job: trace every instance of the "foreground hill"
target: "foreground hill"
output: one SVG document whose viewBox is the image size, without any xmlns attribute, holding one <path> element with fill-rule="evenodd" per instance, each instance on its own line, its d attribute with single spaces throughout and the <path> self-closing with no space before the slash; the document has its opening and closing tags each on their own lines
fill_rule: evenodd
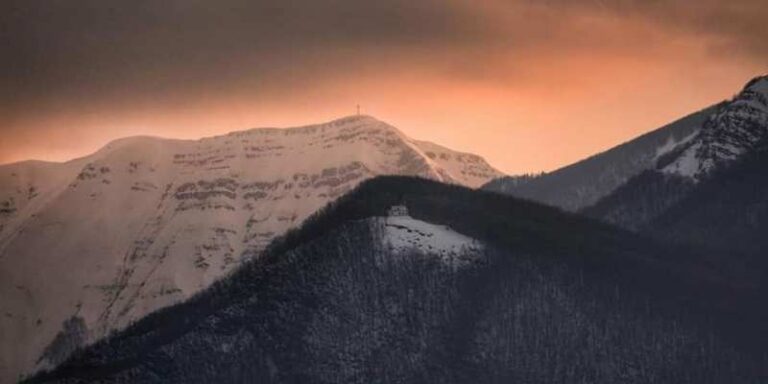
<svg viewBox="0 0 768 384">
<path fill-rule="evenodd" d="M 142 137 L 117 140 L 92 155 L 65 163 L 27 162 L 0 166 L 0 338 L 0 382 L 7 382 L 20 373 L 60 362 L 74 347 L 98 338 L 154 310 L 189 297 L 258 253 L 275 237 L 303 221 L 310 214 L 368 178 L 379 175 L 410 175 L 476 187 L 501 174 L 477 156 L 453 151 L 431 143 L 412 140 L 392 126 L 367 116 L 353 116 L 323 124 L 287 129 L 256 129 L 198 140 L 176 140 Z"/>
<path fill-rule="evenodd" d="M 767 317 L 757 288 L 742 285 L 706 263 L 708 254 L 698 250 L 664 245 L 600 223 L 542 205 L 490 193 L 413 178 L 380 178 L 368 181 L 271 244 L 262 257 L 245 263 L 237 272 L 188 301 L 156 312 L 118 333 L 78 353 L 54 371 L 36 377 L 29 382 L 88 383 L 171 382 L 196 383 L 285 382 L 308 383 L 433 382 L 616 383 L 755 383 L 766 376 L 764 340 Z"/>
</svg>

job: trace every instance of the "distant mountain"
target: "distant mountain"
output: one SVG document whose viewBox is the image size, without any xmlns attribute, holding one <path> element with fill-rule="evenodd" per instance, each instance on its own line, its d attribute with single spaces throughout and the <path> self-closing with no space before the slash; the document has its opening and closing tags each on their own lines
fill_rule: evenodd
<svg viewBox="0 0 768 384">
<path fill-rule="evenodd" d="M 702 200 L 700 205 L 696 206 L 691 202 L 697 198 L 688 196 L 703 194 L 700 190 L 705 188 L 711 196 L 718 184 L 722 188 L 718 193 L 722 199 L 740 193 L 728 189 L 725 185 L 731 185 L 729 173 L 742 170 L 763 157 L 756 152 L 763 151 L 768 138 L 768 75 L 751 80 L 740 93 L 730 101 L 723 104 L 707 119 L 702 128 L 692 139 L 680 144 L 659 159 L 654 167 L 631 179 L 622 186 L 592 206 L 584 209 L 584 213 L 633 230 L 653 229 L 655 222 L 671 210 L 677 211 L 679 216 L 682 208 L 674 208 L 679 204 L 684 204 L 689 211 L 685 215 L 695 216 L 696 212 L 713 208 Z M 749 178 L 742 181 L 742 187 L 752 185 L 756 188 L 762 183 L 762 176 L 758 171 L 741 175 Z M 763 197 L 763 202 L 768 204 L 768 197 Z M 745 160 L 749 163 L 736 166 Z M 748 214 L 746 209 L 739 212 Z"/>
<path fill-rule="evenodd" d="M 633 177 L 655 166 L 659 159 L 678 146 L 687 142 L 697 135 L 706 119 L 718 109 L 717 105 L 692 114 L 670 124 L 611 149 L 555 171 L 539 175 L 507 176 L 496 179 L 485 185 L 484 189 L 503 193 L 544 203 L 571 211 L 575 211 L 594 204 L 602 198 L 608 195 Z"/>
<path fill-rule="evenodd" d="M 752 79 L 739 94 L 728 102 L 721 105 L 714 114 L 709 117 L 697 137 L 671 153 L 669 157 L 657 165 L 664 172 L 693 178 L 698 180 L 714 169 L 728 164 L 748 153 L 768 138 L 768 75 Z"/>
<path fill-rule="evenodd" d="M 768 138 L 768 76 L 761 76 L 752 80 L 732 99 L 706 109 L 608 151 L 554 172 L 537 176 L 502 177 L 487 184 L 484 188 L 521 197 L 585 214 L 631 230 L 659 235 L 679 234 L 678 241 L 698 239 L 707 247 L 718 238 L 715 232 L 709 233 L 710 239 L 700 234 L 692 237 L 681 233 L 705 226 L 723 228 L 729 226 L 713 216 L 694 225 L 692 218 L 707 212 L 713 213 L 710 199 L 718 199 L 718 209 L 723 209 L 726 199 L 741 192 L 731 191 L 724 185 L 732 185 L 734 176 L 730 172 L 741 172 L 757 162 Z M 753 217 L 768 200 L 755 195 L 758 200 L 746 200 L 742 207 L 731 206 L 731 214 L 721 212 L 722 216 L 733 219 L 731 229 L 741 228 L 743 233 L 755 233 L 754 229 L 744 228 L 732 212 Z M 739 185 L 743 190 L 758 189 L 762 182 L 762 175 L 757 172 L 740 174 L 743 179 Z M 756 239 L 732 245 L 750 247 L 752 254 L 763 243 Z M 682 226 L 675 229 L 671 223 L 678 223 Z M 688 217 L 683 225 L 682 217 Z"/>
<path fill-rule="evenodd" d="M 761 294 L 704 263 L 699 250 L 667 245 L 591 220 L 532 202 L 420 179 L 386 177 L 370 180 L 271 244 L 261 258 L 249 260 L 230 276 L 186 302 L 155 312 L 132 326 L 80 352 L 54 371 L 36 376 L 29 382 L 84 383 L 254 383 L 431 383 L 521 382 L 526 383 L 753 383 L 766 376 L 764 340 L 767 318 Z"/>
<path fill-rule="evenodd" d="M 60 362 L 74 347 L 94 340 L 124 326 L 150 312 L 192 296 L 245 261 L 259 254 L 270 241 L 303 221 L 309 215 L 369 177 L 380 175 L 409 175 L 475 187 L 501 175 L 478 156 L 453 151 L 430 143 L 412 140 L 388 124 L 366 116 L 353 116 L 323 124 L 287 129 L 263 128 L 196 140 L 178 140 L 138 137 L 116 140 L 92 155 L 65 163 L 26 162 L 0 166 L 0 364 L 0 383 L 19 373 Z"/>
<path fill-rule="evenodd" d="M 647 172 L 633 180 L 596 206 L 584 211 L 597 217 L 610 213 L 602 218 L 627 227 L 648 236 L 673 242 L 694 245 L 710 250 L 712 256 L 707 262 L 728 273 L 738 275 L 744 284 L 761 284 L 768 295 L 768 259 L 765 254 L 768 247 L 768 186 L 768 140 L 761 146 L 756 147 L 747 154 L 727 166 L 714 170 L 695 183 L 687 178 L 659 172 Z"/>
</svg>

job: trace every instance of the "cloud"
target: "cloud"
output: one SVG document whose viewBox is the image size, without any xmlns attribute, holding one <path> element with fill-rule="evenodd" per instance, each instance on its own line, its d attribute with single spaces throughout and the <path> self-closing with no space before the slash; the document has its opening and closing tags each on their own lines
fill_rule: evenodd
<svg viewBox="0 0 768 384">
<path fill-rule="evenodd" d="M 386 60 L 407 64 L 408 60 L 470 75 L 482 72 L 469 56 L 485 61 L 483 67 L 494 69 L 491 61 L 500 55 L 521 57 L 545 51 L 568 49 L 639 49 L 648 45 L 621 31 L 621 26 L 611 29 L 592 22 L 609 14 L 625 23 L 644 21 L 666 29 L 702 35 L 718 47 L 763 59 L 768 57 L 768 29 L 764 28 L 768 8 L 762 0 L 717 1 L 577 0 L 492 0 L 484 3 L 465 0 L 403 0 L 381 1 L 336 0 L 253 1 L 245 0 L 142 0 L 132 1 L 102 0 L 7 0 L 0 18 L 0 99 L 5 105 L 101 95 L 120 100 L 141 93 L 175 93 L 246 80 L 256 86 L 299 78 L 309 81 Z"/>
<path fill-rule="evenodd" d="M 694 35 L 713 44 L 713 49 L 730 49 L 732 53 L 736 53 L 765 61 L 768 57 L 768 44 L 764 44 L 768 36 L 768 28 L 764 28 L 768 15 L 768 4 L 762 0 L 624 0 L 523 0 L 532 6 L 541 6 L 553 9 L 558 9 L 565 14 L 571 12 L 610 15 L 628 20 L 640 20 L 670 31 Z"/>
<path fill-rule="evenodd" d="M 140 1 L 88 0 L 52 1 L 10 1 L 0 19 L 0 56 L 5 58 L 0 65 L 1 87 L 14 99 L 28 95 L 38 99 L 57 89 L 67 92 L 92 91 L 152 84 L 143 90 L 183 87 L 191 82 L 216 81 L 245 73 L 263 77 L 281 74 L 287 65 L 317 73 L 329 60 L 319 58 L 343 56 L 355 63 L 355 49 L 363 56 L 371 51 L 385 51 L 396 46 L 434 46 L 447 42 L 472 38 L 473 21 L 466 19 L 459 6 L 437 1 L 407 1 L 369 2 L 348 0 L 248 1 L 242 0 L 204 1 L 196 0 Z"/>
<path fill-rule="evenodd" d="M 495 105 L 499 123 L 509 120 L 504 105 L 555 98 L 568 109 L 577 111 L 587 98 L 608 97 L 620 89 L 630 93 L 639 82 L 668 84 L 681 75 L 680 86 L 698 83 L 728 62 L 749 62 L 715 82 L 710 91 L 728 89 L 735 80 L 767 62 L 768 6 L 757 0 L 716 1 L 656 0 L 391 0 L 385 1 L 333 0 L 0 0 L 0 137 L 0 161 L 22 158 L 43 139 L 65 141 L 71 130 L 86 139 L 86 127 L 146 125 L 159 128 L 141 133 L 177 135 L 165 127 L 189 123 L 172 117 L 207 114 L 223 120 L 242 111 L 282 111 L 284 118 L 275 121 L 295 121 L 299 115 L 314 119 L 330 109 L 336 97 L 342 104 L 368 99 L 397 116 L 415 116 L 414 106 L 441 108 L 460 105 L 467 120 L 482 111 L 478 105 Z M 241 119 L 243 126 L 261 123 L 252 119 L 256 112 L 249 112 Z M 108 139 L 103 127 L 89 148 Z M 466 104 L 479 99 L 470 92 L 477 92 L 487 97 L 482 103 Z M 109 135 L 131 134 L 132 127 Z M 50 153 L 63 145 L 49 142 Z M 536 119 L 519 119 L 534 125 Z"/>
</svg>

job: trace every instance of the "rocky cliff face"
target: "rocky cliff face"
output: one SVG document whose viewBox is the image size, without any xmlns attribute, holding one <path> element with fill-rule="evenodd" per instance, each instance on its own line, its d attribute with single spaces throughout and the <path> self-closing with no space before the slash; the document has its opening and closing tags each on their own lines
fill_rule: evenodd
<svg viewBox="0 0 768 384">
<path fill-rule="evenodd" d="M 477 156 L 455 152 L 433 144 L 411 140 L 392 126 L 367 116 L 354 116 L 318 125 L 286 129 L 256 129 L 193 141 L 141 137 L 118 140 L 90 156 L 62 164 L 30 162 L 0 166 L 0 296 L 2 300 L 0 378 L 10 377 L 58 361 L 75 346 L 62 341 L 92 341 L 154 310 L 189 297 L 258 253 L 272 240 L 360 182 L 377 175 L 409 175 L 476 187 L 501 174 Z"/>
</svg>

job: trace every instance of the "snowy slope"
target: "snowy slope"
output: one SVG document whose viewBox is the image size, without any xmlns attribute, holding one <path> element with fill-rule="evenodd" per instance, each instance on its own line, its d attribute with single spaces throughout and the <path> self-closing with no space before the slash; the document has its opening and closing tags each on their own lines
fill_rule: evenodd
<svg viewBox="0 0 768 384">
<path fill-rule="evenodd" d="M 724 181 L 729 179 L 724 175 L 730 173 L 736 163 L 752 155 L 768 142 L 768 77 L 764 76 L 751 80 L 735 98 L 721 104 L 703 123 L 701 129 L 681 142 L 665 147 L 654 167 L 628 181 L 609 195 L 581 212 L 632 230 L 653 230 L 654 222 L 675 210 L 677 205 L 682 203 L 691 196 L 701 195 L 700 186 L 719 174 Z M 729 191 L 720 191 L 727 195 Z"/>
<path fill-rule="evenodd" d="M 452 266 L 458 266 L 464 264 L 471 258 L 477 255 L 483 247 L 482 243 L 474 239 L 454 231 L 449 227 L 426 222 L 409 216 L 392 216 L 376 220 L 375 224 L 383 229 L 381 240 L 385 248 L 393 255 L 414 253 L 437 256 L 445 263 Z"/>
<path fill-rule="evenodd" d="M 302 221 L 307 216 L 367 178 L 384 174 L 411 175 L 476 187 L 501 174 L 478 157 L 454 152 L 436 145 L 412 140 L 393 127 L 368 116 L 352 116 L 324 124 L 286 129 L 256 129 L 193 141 L 138 137 L 118 140 L 87 157 L 62 164 L 30 162 L 0 166 L 0 325 L 0 381 L 61 360 L 75 344 L 96 339 L 156 309 L 189 297 L 260 251 L 269 241 Z"/>
<path fill-rule="evenodd" d="M 717 110 L 705 123 L 699 134 L 688 143 L 684 144 L 684 148 L 676 158 L 668 164 L 662 164 L 661 170 L 666 173 L 677 175 L 698 180 L 716 168 L 739 158 L 768 137 L 768 75 L 752 80 L 737 96 Z"/>
<path fill-rule="evenodd" d="M 577 211 L 593 204 L 612 193 L 631 178 L 647 170 L 655 168 L 659 160 L 684 144 L 689 142 L 695 138 L 707 117 L 716 111 L 718 106 L 712 106 L 687 116 L 658 129 L 601 153 L 549 173 L 534 175 L 504 177 L 491 182 L 482 188 L 540 202 L 572 211 Z"/>
<path fill-rule="evenodd" d="M 0 166 L 0 250 L 18 231 L 23 229 L 27 221 L 37 212 L 64 190 L 69 182 L 78 174 L 80 168 L 84 163 L 84 159 L 78 159 L 64 164 L 39 161 L 27 161 Z"/>
<path fill-rule="evenodd" d="M 713 169 L 739 158 L 768 136 L 768 75 L 751 80 L 735 98 L 701 110 L 663 127 L 599 154 L 549 173 L 534 175 L 511 176 L 493 180 L 482 188 L 529 199 L 573 211 L 585 210 L 609 197 L 621 187 L 647 171 L 652 172 L 660 171 L 666 174 L 696 181 Z"/>
<path fill-rule="evenodd" d="M 414 143 L 432 163 L 437 165 L 440 170 L 449 178 L 459 178 L 462 184 L 472 187 L 479 187 L 491 180 L 500 176 L 499 172 L 489 166 L 483 158 L 474 154 L 458 152 L 427 141 L 414 141 Z"/>
</svg>

